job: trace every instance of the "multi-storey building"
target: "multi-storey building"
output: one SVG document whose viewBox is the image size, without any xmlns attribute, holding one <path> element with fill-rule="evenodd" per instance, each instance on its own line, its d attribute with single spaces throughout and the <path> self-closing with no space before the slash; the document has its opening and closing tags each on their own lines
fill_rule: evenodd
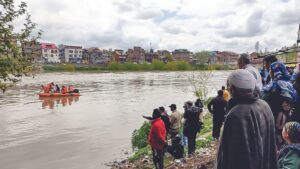
<svg viewBox="0 0 300 169">
<path fill-rule="evenodd" d="M 115 50 L 112 54 L 112 60 L 115 62 L 122 63 L 126 62 L 127 54 L 126 56 L 123 52 L 123 50 L 119 49 L 115 49 Z"/>
<path fill-rule="evenodd" d="M 239 54 L 238 54 L 234 52 L 228 51 L 224 51 L 220 52 L 218 51 L 216 52 L 217 62 L 219 64 L 232 65 L 236 65 L 237 63 L 237 59 L 238 61 Z"/>
<path fill-rule="evenodd" d="M 132 62 L 139 63 L 143 63 L 145 60 L 145 50 L 143 48 L 135 46 L 133 49 L 128 49 L 127 54 L 127 61 Z"/>
<path fill-rule="evenodd" d="M 33 62 L 42 62 L 42 53 L 41 44 L 39 42 L 35 41 L 28 41 L 30 42 L 25 42 L 21 45 L 23 54 L 29 59 Z"/>
<path fill-rule="evenodd" d="M 61 61 L 65 63 L 81 63 L 82 61 L 82 46 L 78 46 L 64 45 L 59 45 L 59 53 Z"/>
<path fill-rule="evenodd" d="M 42 61 L 45 63 L 60 63 L 59 54 L 58 49 L 54 43 L 41 43 L 42 57 Z"/>
<path fill-rule="evenodd" d="M 190 62 L 192 60 L 191 56 L 191 52 L 189 50 L 185 49 L 175 49 L 172 53 L 174 61 L 175 60 L 182 60 L 188 62 Z"/>
</svg>

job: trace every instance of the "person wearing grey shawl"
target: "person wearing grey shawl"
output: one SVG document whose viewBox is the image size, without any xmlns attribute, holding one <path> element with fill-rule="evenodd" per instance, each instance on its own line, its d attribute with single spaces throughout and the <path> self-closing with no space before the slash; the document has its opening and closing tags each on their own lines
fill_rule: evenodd
<svg viewBox="0 0 300 169">
<path fill-rule="evenodd" d="M 221 137 L 217 155 L 216 168 L 219 169 L 276 169 L 278 168 L 276 152 L 274 119 L 269 105 L 264 101 L 256 97 L 253 93 L 256 85 L 256 81 L 252 74 L 249 71 L 242 69 L 235 71 L 228 76 L 228 87 L 232 97 L 228 114 L 226 115 L 223 132 Z"/>
</svg>

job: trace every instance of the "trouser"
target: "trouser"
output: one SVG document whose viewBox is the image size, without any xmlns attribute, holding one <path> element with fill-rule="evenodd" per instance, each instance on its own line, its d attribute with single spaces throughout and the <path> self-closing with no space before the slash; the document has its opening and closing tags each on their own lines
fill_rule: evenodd
<svg viewBox="0 0 300 169">
<path fill-rule="evenodd" d="M 196 145 L 196 139 L 197 131 L 190 131 L 189 135 L 187 136 L 188 138 L 188 154 L 190 154 L 194 153 Z"/>
<path fill-rule="evenodd" d="M 159 150 L 154 148 L 152 148 L 153 157 L 153 161 L 154 165 L 156 168 L 157 169 L 163 169 L 163 159 L 164 153 L 163 149 Z"/>
<path fill-rule="evenodd" d="M 214 120 L 213 123 L 213 130 L 212 134 L 213 138 L 219 139 L 220 134 L 220 130 L 222 126 L 222 121 L 220 121 Z"/>
</svg>

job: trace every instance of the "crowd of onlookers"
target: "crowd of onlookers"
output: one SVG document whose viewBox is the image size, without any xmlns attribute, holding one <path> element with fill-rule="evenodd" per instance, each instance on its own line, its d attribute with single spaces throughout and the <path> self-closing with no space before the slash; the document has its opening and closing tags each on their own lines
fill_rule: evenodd
<svg viewBox="0 0 300 169">
<path fill-rule="evenodd" d="M 250 58 L 248 54 L 241 54 L 238 60 L 238 65 L 239 69 L 231 73 L 227 79 L 227 89 L 224 85 L 217 95 L 206 105 L 213 118 L 213 128 L 212 135 L 214 140 L 218 141 L 218 150 L 216 160 L 216 169 L 300 169 L 300 84 L 299 63 L 293 71 L 277 60 L 275 56 L 269 56 L 264 59 L 264 67 L 260 72 L 250 64 Z M 163 159 L 165 151 L 171 153 L 175 159 L 181 158 L 185 155 L 183 146 L 187 141 L 188 145 L 188 157 L 193 156 L 195 151 L 196 136 L 203 124 L 202 115 L 203 104 L 199 98 L 194 104 L 189 101 L 184 104 L 184 111 L 183 116 L 178 112 L 175 103 L 169 106 L 172 112 L 169 117 L 163 107 L 153 110 L 152 117 L 143 116 L 151 121 L 152 123 L 148 139 L 153 151 L 153 161 L 156 168 L 163 169 Z M 167 144 L 167 138 L 170 138 L 172 144 Z M 220 135 L 222 126 L 224 127 Z"/>
</svg>

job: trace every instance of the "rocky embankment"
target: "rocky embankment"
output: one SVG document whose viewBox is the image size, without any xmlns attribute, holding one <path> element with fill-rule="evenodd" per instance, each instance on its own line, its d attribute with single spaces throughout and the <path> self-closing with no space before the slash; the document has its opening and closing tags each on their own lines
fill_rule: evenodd
<svg viewBox="0 0 300 169">
<path fill-rule="evenodd" d="M 167 153 L 166 152 L 165 159 L 169 159 L 169 164 L 165 165 L 165 169 L 213 169 L 216 155 L 217 143 L 218 142 L 212 142 L 210 145 L 204 148 L 197 149 L 195 154 L 194 156 L 189 158 L 187 157 L 184 158 L 179 160 L 173 160 L 171 156 Z M 143 156 L 142 156 L 138 159 L 132 162 L 128 160 L 124 160 L 119 162 L 116 161 L 107 165 L 113 169 L 151 169 L 153 168 L 152 157 L 150 157 L 146 155 L 145 155 Z"/>
</svg>

